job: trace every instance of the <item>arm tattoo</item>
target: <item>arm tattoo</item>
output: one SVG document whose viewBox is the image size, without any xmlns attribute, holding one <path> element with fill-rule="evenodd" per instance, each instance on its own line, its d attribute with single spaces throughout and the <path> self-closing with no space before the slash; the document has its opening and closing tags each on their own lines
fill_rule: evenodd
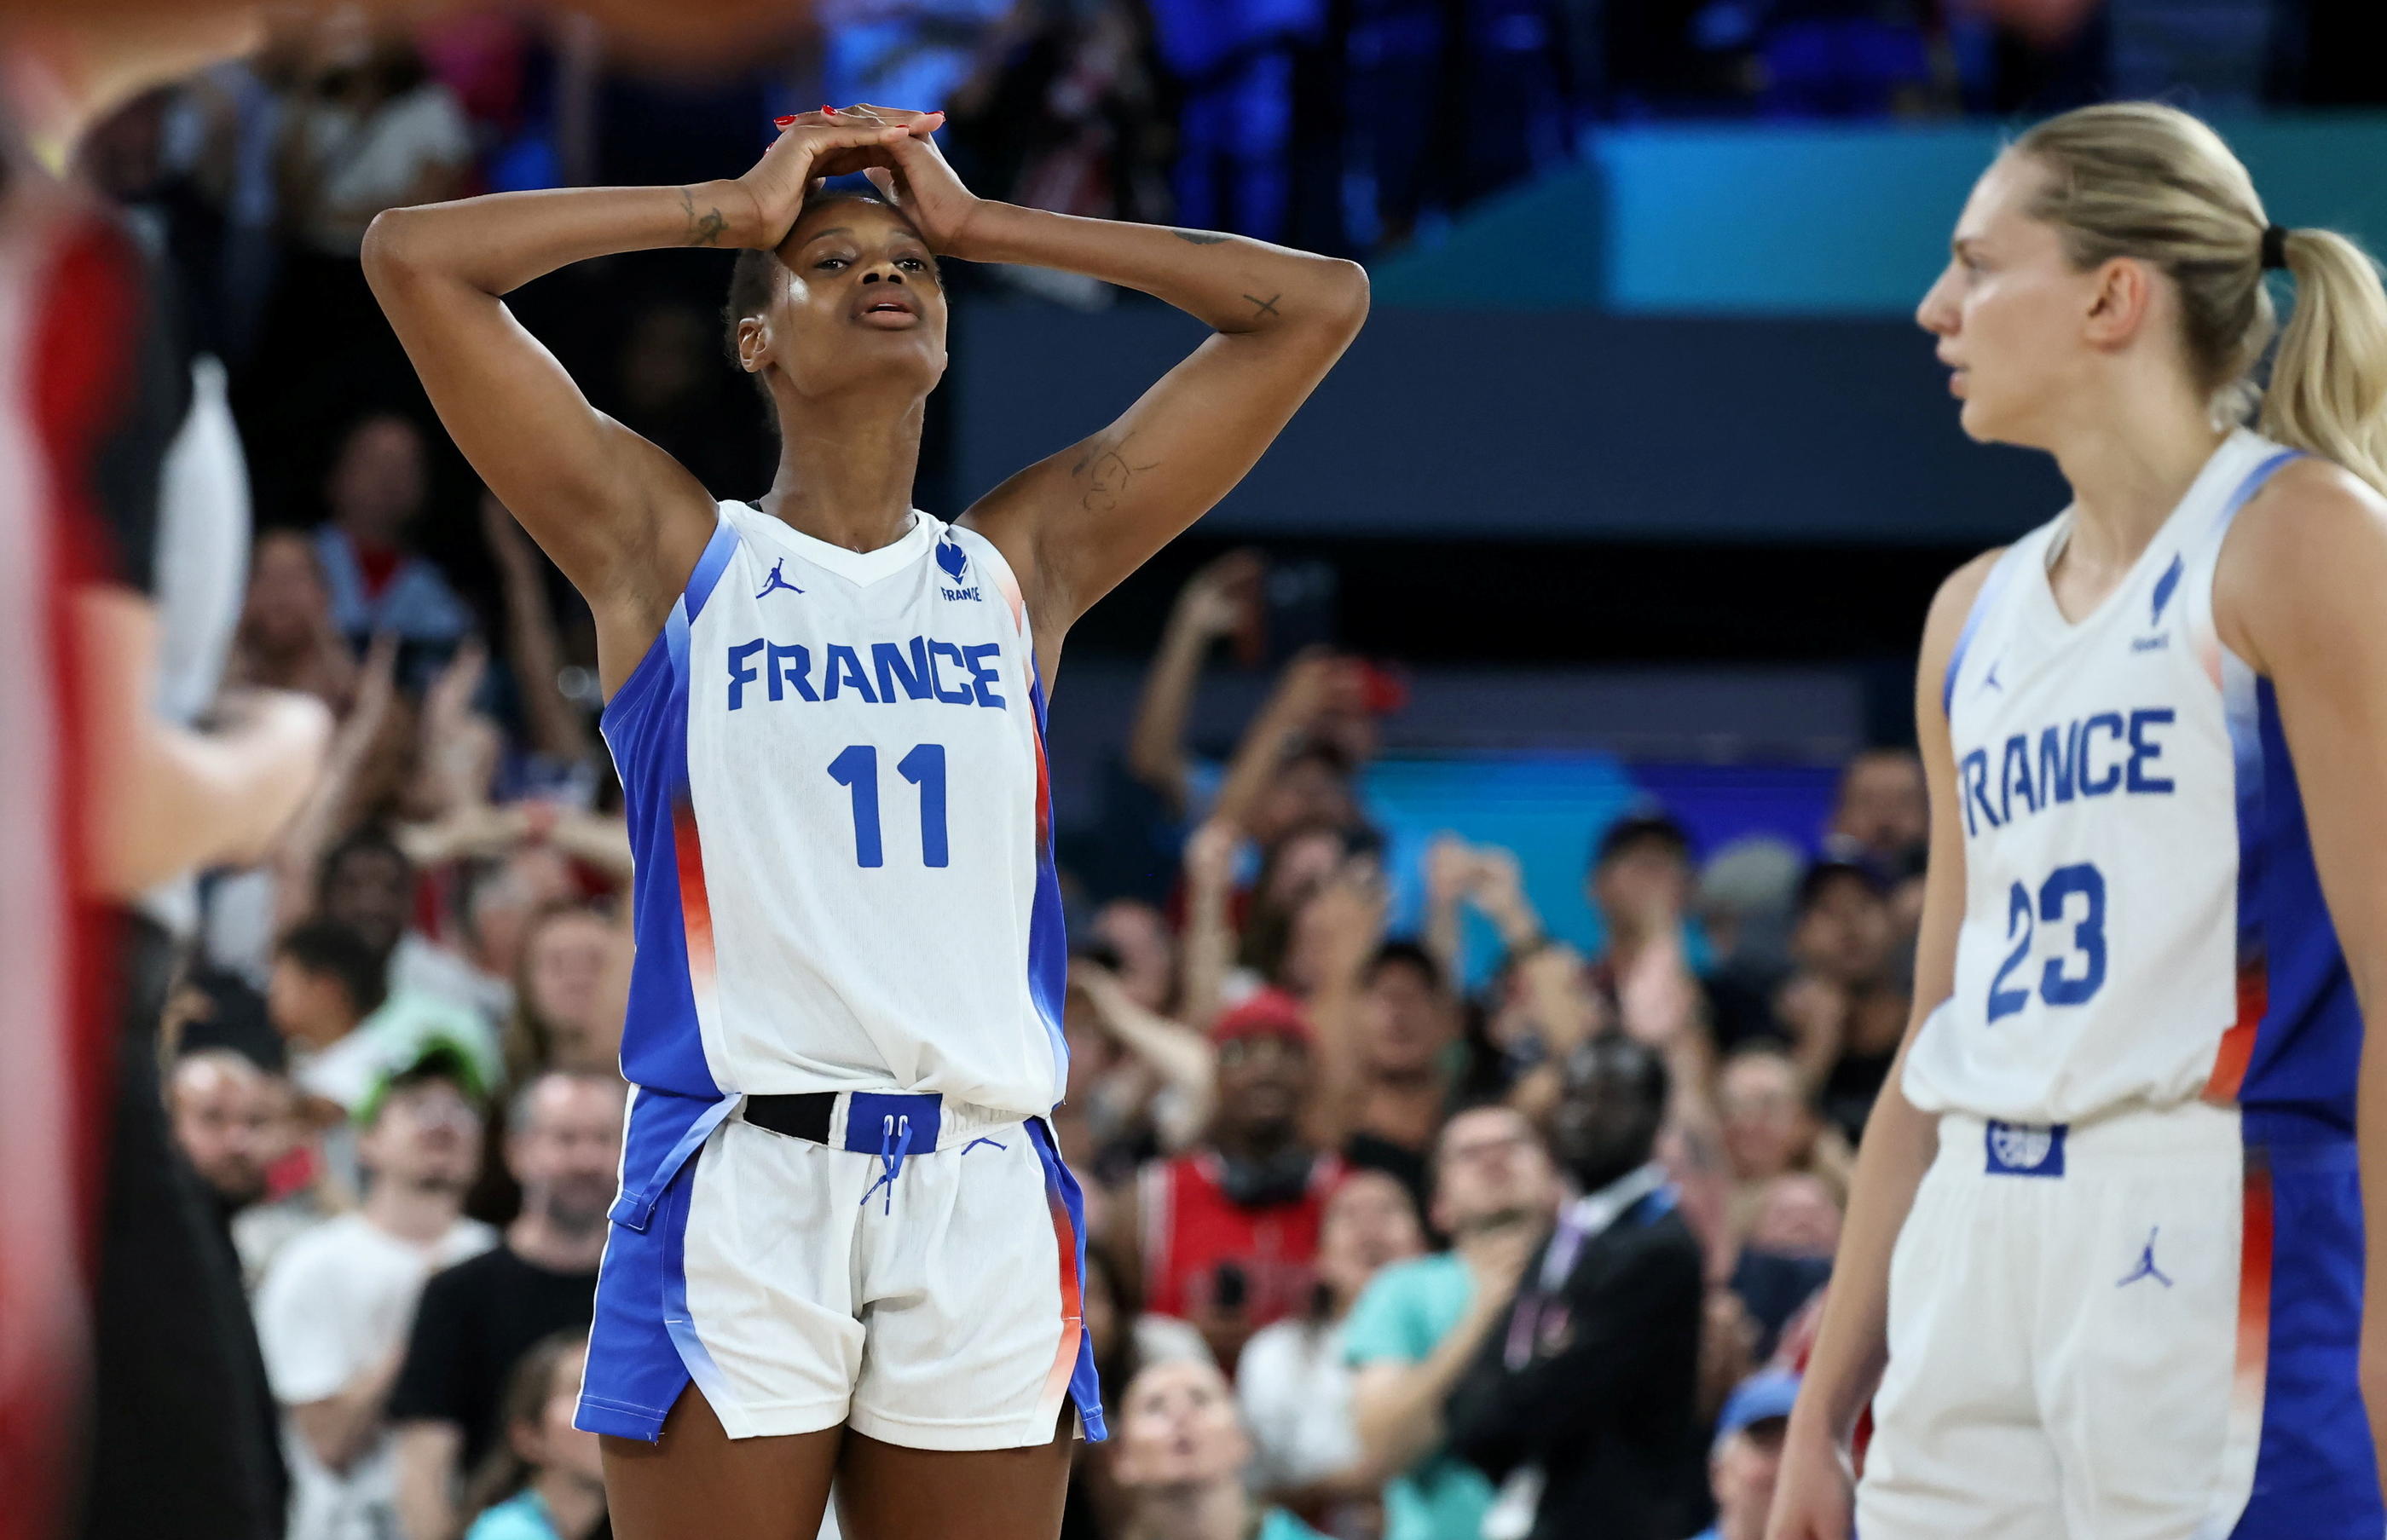
<svg viewBox="0 0 2387 1540">
<path fill-rule="evenodd" d="M 688 221 L 687 233 L 683 245 L 690 246 L 716 246 L 726 225 L 726 219 L 716 207 L 701 215 L 696 212 L 690 192 L 687 187 L 678 188 Z"/>
<path fill-rule="evenodd" d="M 1227 234 L 1209 232 L 1192 231 L 1183 229 L 1172 229 L 1171 233 L 1181 240 L 1199 246 L 1221 244 L 1230 238 Z"/>
<path fill-rule="evenodd" d="M 1159 461 L 1132 465 L 1123 454 L 1129 434 L 1115 443 L 1097 441 L 1089 445 L 1070 471 L 1071 478 L 1086 484 L 1079 503 L 1089 513 L 1105 514 L 1113 511 L 1124 496 L 1132 475 L 1156 468 Z"/>
<path fill-rule="evenodd" d="M 1281 314 L 1276 306 L 1276 300 L 1282 297 L 1281 292 L 1264 299 L 1253 295 L 1245 294 L 1242 296 L 1256 306 L 1256 316 L 1277 316 L 1282 319 Z"/>
</svg>

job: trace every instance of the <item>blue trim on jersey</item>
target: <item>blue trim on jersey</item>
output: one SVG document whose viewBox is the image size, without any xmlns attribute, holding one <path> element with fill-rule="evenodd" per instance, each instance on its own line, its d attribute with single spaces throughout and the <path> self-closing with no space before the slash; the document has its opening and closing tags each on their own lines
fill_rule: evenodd
<svg viewBox="0 0 2387 1540">
<path fill-rule="evenodd" d="M 1032 1000 L 1046 1029 L 1053 1052 L 1055 1072 L 1054 1093 L 1056 1105 L 1067 1085 L 1069 1051 L 1062 1025 L 1068 961 L 1068 949 L 1051 825 L 1048 760 L 1042 789 L 1046 805 L 1036 810 L 1036 821 L 1044 832 L 1040 851 L 1028 947 L 1029 983 Z M 1030 696 L 1040 756 L 1044 738 L 1047 707 L 1039 666 L 1029 661 Z"/>
<path fill-rule="evenodd" d="M 2237 966 L 2241 973 L 2262 969 L 2266 963 L 2266 939 L 2261 894 L 2267 798 L 2257 676 L 2239 659 L 2224 648 L 2221 652 L 2223 709 L 2232 753 L 2238 844 L 2237 891 Z"/>
<path fill-rule="evenodd" d="M 690 794 L 688 752 L 689 676 L 686 660 L 690 623 L 716 586 L 739 541 L 726 517 L 717 527 L 663 627 L 600 716 L 600 730 L 610 747 L 624 790 L 625 817 L 634 858 L 632 905 L 636 950 L 621 1057 L 623 1074 L 633 1084 L 708 1100 L 722 1095 L 704 1054 L 687 950 L 687 922 L 679 875 L 678 814 Z"/>
<path fill-rule="evenodd" d="M 710 1357 L 687 1322 L 684 1257 L 685 1230 L 697 1162 L 688 1156 L 737 1102 L 672 1095 L 642 1088 L 636 1092 L 625 1137 L 624 1170 L 646 1180 L 625 1178 L 624 1195 L 615 1205 L 600 1269 L 576 1426 L 586 1431 L 653 1441 L 699 1360 L 718 1382 Z"/>
<path fill-rule="evenodd" d="M 2387 1520 L 2381 1506 L 2369 1424 L 2356 1378 L 2364 1261 L 2362 1217 L 2355 1145 L 2342 1136 L 2316 1143 L 2292 1142 L 2314 1131 L 2299 1118 L 2267 1118 L 2249 1108 L 2244 1126 L 2250 1168 L 2267 1164 L 2273 1225 L 2267 1355 L 2262 1425 L 2252 1489 L 2231 1534 L 2237 1540 L 2376 1540 Z"/>
<path fill-rule="evenodd" d="M 2252 750 L 2260 762 L 2255 803 L 2249 809 L 2242 796 L 2240 837 L 2242 941 L 2251 920 L 2267 977 L 2267 1001 L 2238 1100 L 2246 1106 L 2288 1105 L 2319 1117 L 2347 1137 L 2354 1131 L 2355 1089 L 2364 1026 L 2345 960 L 2321 890 L 2297 780 L 2269 680 L 2252 678 Z M 2236 713 L 2229 716 L 2233 743 L 2243 764 L 2247 749 L 2237 742 L 2242 724 Z"/>
<path fill-rule="evenodd" d="M 2305 451 L 2291 448 L 2280 450 L 2256 464 L 2247 474 L 2215 516 L 2214 530 L 2216 537 L 2227 530 L 2237 515 L 2276 472 L 2293 461 L 2304 457 Z"/>
<path fill-rule="evenodd" d="M 1026 1119 L 1029 1138 L 1043 1167 L 1049 1197 L 1057 1198 L 1068 1215 L 1076 1243 L 1076 1268 L 1080 1285 L 1081 1312 L 1085 1274 L 1086 1226 L 1081 1189 L 1058 1152 L 1050 1129 L 1043 1118 Z M 1087 1442 L 1101 1442 L 1108 1438 L 1091 1334 L 1081 1332 L 1078 1355 L 1068 1385 L 1068 1394 L 1078 1408 Z"/>
<path fill-rule="evenodd" d="M 2221 650 L 2223 706 L 2235 766 L 2238 838 L 2238 966 L 2263 975 L 2266 1003 L 2238 1099 L 2243 1106 L 2291 1106 L 2349 1136 L 2353 1128 L 2355 1080 L 2363 1027 L 2339 940 L 2321 892 L 2294 766 L 2281 728 L 2274 688 L 2224 646 Z M 2283 448 L 2250 470 L 2214 519 L 2210 539 L 2224 539 L 2236 516 L 2277 472 L 2303 454 Z"/>
<path fill-rule="evenodd" d="M 1970 609 L 1950 657 L 1943 682 L 1943 717 L 1951 714 L 1959 674 L 1977 631 L 2010 576 L 2014 562 L 2002 557 L 1985 579 Z"/>
</svg>

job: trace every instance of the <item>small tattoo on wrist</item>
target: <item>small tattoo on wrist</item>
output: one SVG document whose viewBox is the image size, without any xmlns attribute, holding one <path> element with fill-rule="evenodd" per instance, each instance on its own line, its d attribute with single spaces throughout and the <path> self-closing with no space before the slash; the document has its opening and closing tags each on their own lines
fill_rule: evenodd
<svg viewBox="0 0 2387 1540">
<path fill-rule="evenodd" d="M 690 192 L 687 187 L 680 187 L 679 192 L 688 221 L 686 236 L 683 245 L 689 246 L 716 246 L 727 222 L 718 208 L 710 208 L 701 215 L 696 210 Z"/>
<path fill-rule="evenodd" d="M 1171 233 L 1181 240 L 1199 246 L 1220 244 L 1229 239 L 1228 235 L 1217 233 L 1180 229 L 1172 229 Z"/>
</svg>

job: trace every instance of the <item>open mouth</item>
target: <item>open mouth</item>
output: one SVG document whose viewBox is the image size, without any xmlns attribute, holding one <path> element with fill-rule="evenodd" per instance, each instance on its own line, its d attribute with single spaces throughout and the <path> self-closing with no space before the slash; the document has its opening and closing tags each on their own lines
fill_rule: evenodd
<svg viewBox="0 0 2387 1540">
<path fill-rule="evenodd" d="M 903 326 L 916 322 L 918 317 L 917 309 L 909 297 L 899 293 L 890 293 L 871 298 L 861 307 L 858 317 L 866 323 L 881 326 Z"/>
</svg>

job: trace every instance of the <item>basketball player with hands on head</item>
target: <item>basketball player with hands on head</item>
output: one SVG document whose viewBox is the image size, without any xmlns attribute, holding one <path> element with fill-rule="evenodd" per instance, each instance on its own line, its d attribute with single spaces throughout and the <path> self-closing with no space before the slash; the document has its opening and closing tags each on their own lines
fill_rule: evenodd
<svg viewBox="0 0 2387 1540">
<path fill-rule="evenodd" d="M 578 1420 L 603 1437 L 612 1526 L 624 1540 L 810 1540 L 835 1474 L 845 1533 L 863 1540 L 1048 1540 L 1057 1530 L 1073 1436 L 1104 1432 L 1078 1301 L 1083 1246 L 1080 1196 L 1043 1122 L 1066 1079 L 1059 1015 L 1066 962 L 1042 745 L 1043 708 L 1063 640 L 1076 617 L 1233 487 L 1341 354 L 1366 313 L 1366 278 L 1356 266 L 1231 236 L 1078 219 L 979 199 L 963 188 L 931 142 L 942 116 L 861 107 L 797 115 L 744 176 L 694 186 L 515 193 L 382 214 L 366 242 L 366 271 L 447 426 L 485 481 L 587 599 L 598 626 L 605 734 L 623 778 L 636 853 L 636 961 L 622 1065 L 636 1090 Z M 1208 323 L 1214 333 L 1107 429 L 1018 473 L 950 525 L 910 506 L 925 401 L 947 364 L 940 258 L 1047 266 L 1150 292 Z M 665 453 L 598 412 L 499 297 L 557 266 L 613 252 L 681 246 L 739 246 L 729 309 L 738 362 L 768 394 L 782 448 L 775 483 L 758 505 L 719 501 Z M 880 196 L 823 191 L 824 178 L 861 170 Z"/>
<path fill-rule="evenodd" d="M 2059 517 L 1949 578 L 1926 622 L 1915 699 L 1932 824 L 1913 1024 L 1866 1129 L 1832 1290 L 1788 1435 L 1769 1534 L 1781 1539 L 1960 1540 L 2376 1540 L 2382 1531 L 2377 1429 L 2387 1424 L 2387 1044 L 2365 1044 L 2363 1016 L 2387 1001 L 2387 821 L 2377 814 L 2387 717 L 2387 297 L 2368 257 L 2333 233 L 2272 225 L 2244 169 L 2209 127 L 2166 106 L 2118 103 L 2065 113 L 2022 134 L 1979 179 L 1956 227 L 1951 261 L 1920 305 L 1972 437 L 2050 451 L 2074 492 Z M 2254 421 L 2253 375 L 2276 331 L 2267 282 L 2283 271 L 2294 302 Z M 1869 1398 L 1876 1430 L 1852 1492 L 1845 1447 Z"/>
</svg>

